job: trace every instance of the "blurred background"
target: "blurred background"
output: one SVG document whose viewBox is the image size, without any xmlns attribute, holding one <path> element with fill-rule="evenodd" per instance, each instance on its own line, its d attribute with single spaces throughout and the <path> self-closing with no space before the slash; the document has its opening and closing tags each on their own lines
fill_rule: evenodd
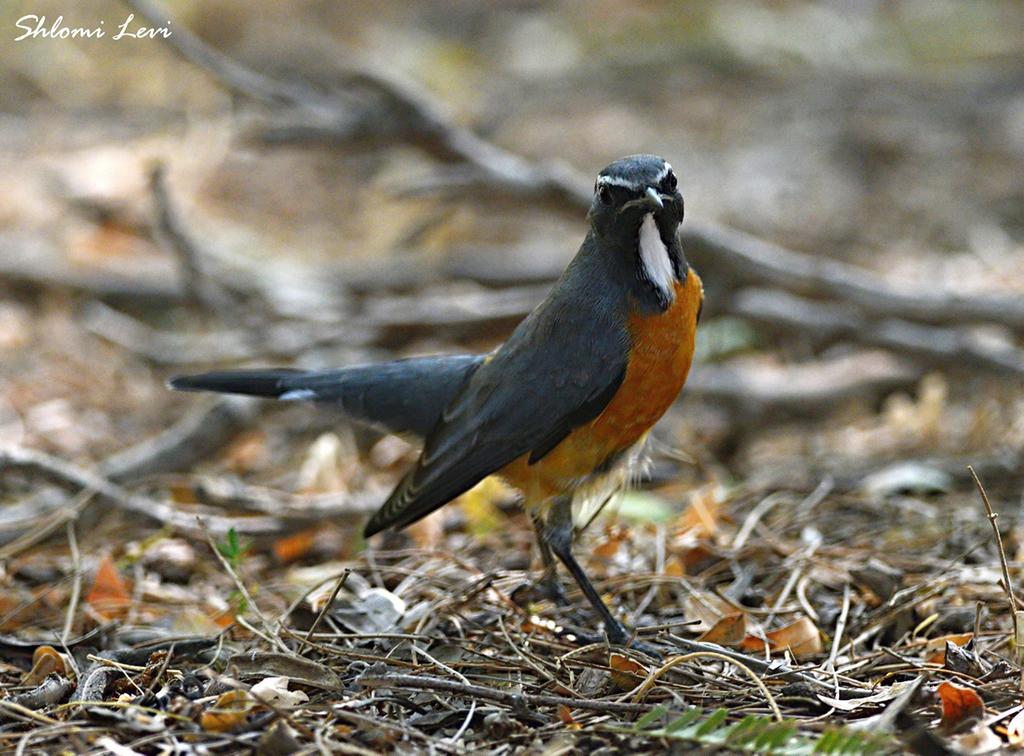
<svg viewBox="0 0 1024 756">
<path fill-rule="evenodd" d="M 1024 6 L 1012 0 L 867 2 L 228 2 L 18 2 L 3 3 L 0 69 L 0 438 L 130 481 L 196 471 L 277 490 L 381 497 L 413 452 L 405 442 L 349 427 L 328 412 L 173 395 L 162 385 L 168 375 L 226 364 L 334 366 L 398 355 L 492 348 L 539 299 L 582 240 L 590 185 L 597 170 L 623 154 L 655 151 L 675 165 L 687 206 L 685 250 L 706 281 L 708 298 L 692 382 L 656 434 L 650 496 L 633 502 L 646 517 L 675 512 L 695 490 L 713 498 L 732 488 L 858 491 L 880 496 L 968 491 L 965 463 L 974 461 L 996 490 L 1018 501 L 1024 443 L 1024 313 Z M 108 32 L 105 39 L 13 39 L 25 14 Z M 170 25 L 171 39 L 110 38 L 132 12 L 129 27 Z M 159 433 L 166 447 L 143 446 Z"/>
</svg>

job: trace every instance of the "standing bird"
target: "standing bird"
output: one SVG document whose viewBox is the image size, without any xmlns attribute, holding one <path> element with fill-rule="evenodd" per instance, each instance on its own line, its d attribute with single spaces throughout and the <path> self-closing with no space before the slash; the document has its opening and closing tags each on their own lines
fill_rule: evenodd
<svg viewBox="0 0 1024 756">
<path fill-rule="evenodd" d="M 211 391 L 335 403 L 352 417 L 425 439 L 418 462 L 365 526 L 367 538 L 387 528 L 401 529 L 442 506 L 494 473 L 522 492 L 524 507 L 533 519 L 545 568 L 543 583 L 553 597 L 564 600 L 555 572 L 555 556 L 563 563 L 603 621 L 608 641 L 626 645 L 630 635 L 611 613 L 573 555 L 572 498 L 592 492 L 608 480 L 620 480 L 654 424 L 677 398 L 689 372 L 703 296 L 701 280 L 685 260 L 676 234 L 685 210 L 671 164 L 654 155 L 632 155 L 613 162 L 598 174 L 588 218 L 591 226 L 579 251 L 546 298 L 515 330 L 506 342 L 490 354 L 428 357 L 322 371 L 276 370 L 220 371 L 171 379 L 173 389 Z"/>
</svg>

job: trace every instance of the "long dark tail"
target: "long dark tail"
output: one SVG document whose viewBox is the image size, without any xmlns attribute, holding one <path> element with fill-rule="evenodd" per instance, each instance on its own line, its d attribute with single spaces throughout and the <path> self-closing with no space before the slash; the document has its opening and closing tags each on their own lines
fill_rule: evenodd
<svg viewBox="0 0 1024 756">
<path fill-rule="evenodd" d="M 276 398 L 283 400 L 306 400 L 338 403 L 347 414 L 359 420 L 379 424 L 394 432 L 407 432 L 423 437 L 433 428 L 444 409 L 467 379 L 484 360 L 480 354 L 406 359 L 383 363 L 320 371 L 282 369 L 218 371 L 172 378 L 168 385 L 173 389 L 185 391 L 208 391 Z"/>
</svg>

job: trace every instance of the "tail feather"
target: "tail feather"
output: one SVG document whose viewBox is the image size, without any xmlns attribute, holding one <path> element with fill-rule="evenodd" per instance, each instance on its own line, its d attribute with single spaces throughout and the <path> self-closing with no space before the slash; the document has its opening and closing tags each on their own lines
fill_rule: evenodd
<svg viewBox="0 0 1024 756">
<path fill-rule="evenodd" d="M 180 391 L 208 391 L 266 397 L 279 397 L 289 390 L 283 386 L 285 380 L 303 375 L 303 371 L 287 369 L 273 369 L 271 370 L 247 370 L 215 371 L 201 374 L 175 377 L 168 381 L 168 387 Z"/>
<path fill-rule="evenodd" d="M 357 419 L 382 425 L 393 432 L 406 432 L 423 437 L 435 426 L 442 412 L 469 376 L 484 360 L 479 354 L 454 356 L 415 358 L 376 364 L 320 371 L 282 369 L 217 371 L 173 378 L 167 383 L 173 389 L 187 391 L 208 391 L 277 398 L 283 400 L 308 400 L 338 403 L 346 413 Z"/>
</svg>

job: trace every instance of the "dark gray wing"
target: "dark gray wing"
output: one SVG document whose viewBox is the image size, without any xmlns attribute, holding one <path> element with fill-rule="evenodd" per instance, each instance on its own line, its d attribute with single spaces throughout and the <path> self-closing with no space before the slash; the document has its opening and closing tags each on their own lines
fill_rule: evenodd
<svg viewBox="0 0 1024 756">
<path fill-rule="evenodd" d="M 417 466 L 407 475 L 365 528 L 367 537 L 386 528 L 401 528 L 428 514 L 519 457 L 530 452 L 530 463 L 539 460 L 575 428 L 597 417 L 621 385 L 628 361 L 628 333 L 623 322 L 599 314 L 615 308 L 561 306 L 556 302 L 531 314 L 493 358 L 479 367 L 447 409 L 428 438 Z"/>
</svg>

